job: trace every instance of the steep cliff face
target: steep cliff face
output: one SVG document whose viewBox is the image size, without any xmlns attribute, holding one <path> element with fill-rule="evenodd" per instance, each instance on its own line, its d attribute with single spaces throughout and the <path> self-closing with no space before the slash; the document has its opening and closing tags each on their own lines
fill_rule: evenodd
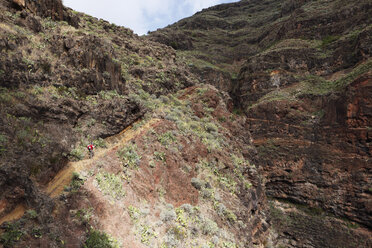
<svg viewBox="0 0 372 248">
<path fill-rule="evenodd" d="M 266 196 L 262 179 L 253 162 L 257 159 L 245 118 L 231 113 L 232 99 L 212 86 L 201 85 L 197 75 L 193 74 L 182 57 L 173 48 L 134 35 L 132 31 L 63 7 L 61 1 L 0 0 L 0 235 L 0 242 L 5 247 L 157 247 L 263 247 L 268 238 L 270 229 L 266 213 Z M 96 147 L 96 156 L 90 159 L 85 148 L 91 141 Z"/>
<path fill-rule="evenodd" d="M 278 243 L 289 247 L 370 247 L 364 228 L 352 229 L 350 239 L 339 239 L 338 243 L 326 238 L 333 234 L 329 230 L 338 230 L 339 238 L 348 232 L 347 223 L 327 220 L 335 216 L 357 223 L 362 227 L 371 228 L 371 150 L 370 146 L 371 116 L 371 39 L 372 7 L 370 1 L 349 2 L 344 1 L 241 1 L 237 3 L 221 5 L 207 9 L 164 29 L 150 34 L 150 39 L 165 43 L 178 49 L 178 53 L 188 59 L 190 68 L 200 75 L 201 79 L 213 82 L 205 69 L 216 71 L 215 76 L 229 69 L 231 78 L 223 89 L 230 92 L 236 105 L 248 117 L 247 122 L 259 155 L 258 163 L 264 171 L 267 196 L 284 201 L 291 207 L 284 207 L 272 200 L 273 225 L 279 230 Z M 306 211 L 287 211 L 300 206 L 305 206 L 322 212 L 314 218 Z M 278 209 L 281 215 L 287 213 L 288 219 L 283 220 L 274 215 Z M 322 232 L 311 231 L 317 226 L 321 226 Z"/>
</svg>

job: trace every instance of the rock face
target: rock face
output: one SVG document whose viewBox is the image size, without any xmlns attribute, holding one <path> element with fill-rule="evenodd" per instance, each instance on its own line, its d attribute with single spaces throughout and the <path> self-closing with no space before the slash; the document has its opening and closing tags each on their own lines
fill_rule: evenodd
<svg viewBox="0 0 372 248">
<path fill-rule="evenodd" d="M 27 0 L 12 0 L 14 1 L 9 1 L 16 5 L 22 9 L 26 9 L 36 15 L 44 17 L 49 17 L 55 20 L 63 20 L 64 18 L 64 7 L 61 0 L 43 0 L 39 1 Z"/>
<path fill-rule="evenodd" d="M 255 138 L 261 158 L 261 162 L 266 164 L 264 168 L 267 172 L 267 194 L 276 198 L 287 199 L 314 207 L 320 207 L 340 216 L 345 216 L 352 220 L 367 226 L 371 223 L 370 193 L 368 188 L 370 168 L 370 134 L 369 127 L 371 118 L 370 113 L 371 76 L 367 74 L 358 78 L 346 88 L 343 92 L 312 99 L 304 98 L 303 102 L 311 102 L 314 109 L 306 109 L 308 105 L 289 102 L 285 100 L 263 104 L 249 110 L 250 121 L 250 130 Z M 307 120 L 295 111 L 304 109 L 314 114 Z M 324 112 L 314 111 L 322 108 Z M 288 108 L 292 111 L 282 111 Z"/>
<path fill-rule="evenodd" d="M 281 247 L 288 247 L 292 248 L 299 247 L 371 247 L 371 241 L 369 237 L 369 233 L 353 223 L 342 220 L 335 219 L 319 209 L 313 208 L 303 205 L 298 205 L 281 201 L 270 201 L 270 215 L 272 219 L 273 226 L 279 233 L 275 238 L 277 241 L 274 246 Z"/>
</svg>

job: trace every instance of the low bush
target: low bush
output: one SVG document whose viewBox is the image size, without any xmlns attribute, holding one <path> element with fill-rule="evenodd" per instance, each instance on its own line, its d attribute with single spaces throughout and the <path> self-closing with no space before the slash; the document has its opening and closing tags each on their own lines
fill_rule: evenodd
<svg viewBox="0 0 372 248">
<path fill-rule="evenodd" d="M 2 243 L 4 247 L 13 247 L 15 243 L 21 239 L 21 238 L 25 233 L 21 231 L 18 223 L 13 223 L 15 224 L 7 224 L 5 227 L 5 231 L 0 237 L 0 243 Z"/>
<path fill-rule="evenodd" d="M 177 217 L 176 213 L 173 206 L 169 204 L 160 214 L 160 218 L 163 222 L 167 222 L 175 220 Z"/>
<path fill-rule="evenodd" d="M 119 247 L 116 240 L 115 240 L 107 234 L 103 232 L 101 232 L 97 230 L 91 230 L 88 237 L 83 246 L 85 248 L 114 248 Z"/>
<path fill-rule="evenodd" d="M 83 146 L 79 146 L 75 148 L 70 152 L 69 157 L 70 160 L 77 161 L 84 159 L 86 151 L 86 150 Z"/>
<path fill-rule="evenodd" d="M 118 155 L 121 159 L 124 165 L 125 166 L 131 168 L 138 168 L 139 164 L 140 164 L 141 156 L 136 152 L 137 148 L 138 147 L 134 144 L 131 144 L 126 146 L 118 152 Z"/>
<path fill-rule="evenodd" d="M 201 230 L 204 235 L 212 235 L 216 234 L 219 230 L 219 229 L 216 223 L 213 221 L 209 219 L 204 219 L 201 225 Z"/>
<path fill-rule="evenodd" d="M 124 197 L 125 196 L 125 192 L 123 187 L 123 183 L 120 176 L 118 175 L 112 174 L 105 172 L 101 172 L 96 175 L 96 180 L 99 188 L 102 192 L 103 194 L 108 195 L 115 199 L 120 199 Z"/>
</svg>

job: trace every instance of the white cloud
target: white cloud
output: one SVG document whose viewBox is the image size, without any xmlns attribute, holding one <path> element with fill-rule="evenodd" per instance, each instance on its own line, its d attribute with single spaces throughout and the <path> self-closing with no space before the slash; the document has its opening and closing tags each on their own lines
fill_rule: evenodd
<svg viewBox="0 0 372 248">
<path fill-rule="evenodd" d="M 157 29 L 173 23 L 183 18 L 190 16 L 201 9 L 225 2 L 236 2 L 237 0 L 172 0 L 137 0 L 131 1 L 109 0 L 64 0 L 65 5 L 74 9 L 91 15 L 100 18 L 107 20 L 116 24 L 131 28 L 138 34 L 144 34 L 148 31 Z"/>
</svg>

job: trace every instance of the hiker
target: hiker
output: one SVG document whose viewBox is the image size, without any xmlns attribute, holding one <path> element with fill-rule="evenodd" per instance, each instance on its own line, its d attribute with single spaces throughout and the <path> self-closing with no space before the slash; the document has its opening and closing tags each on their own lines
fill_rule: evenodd
<svg viewBox="0 0 372 248">
<path fill-rule="evenodd" d="M 87 146 L 87 148 L 89 151 L 89 157 L 92 158 L 93 158 L 94 154 L 94 153 L 93 149 L 94 151 L 94 146 L 92 142 L 91 141 L 90 145 Z"/>
</svg>

